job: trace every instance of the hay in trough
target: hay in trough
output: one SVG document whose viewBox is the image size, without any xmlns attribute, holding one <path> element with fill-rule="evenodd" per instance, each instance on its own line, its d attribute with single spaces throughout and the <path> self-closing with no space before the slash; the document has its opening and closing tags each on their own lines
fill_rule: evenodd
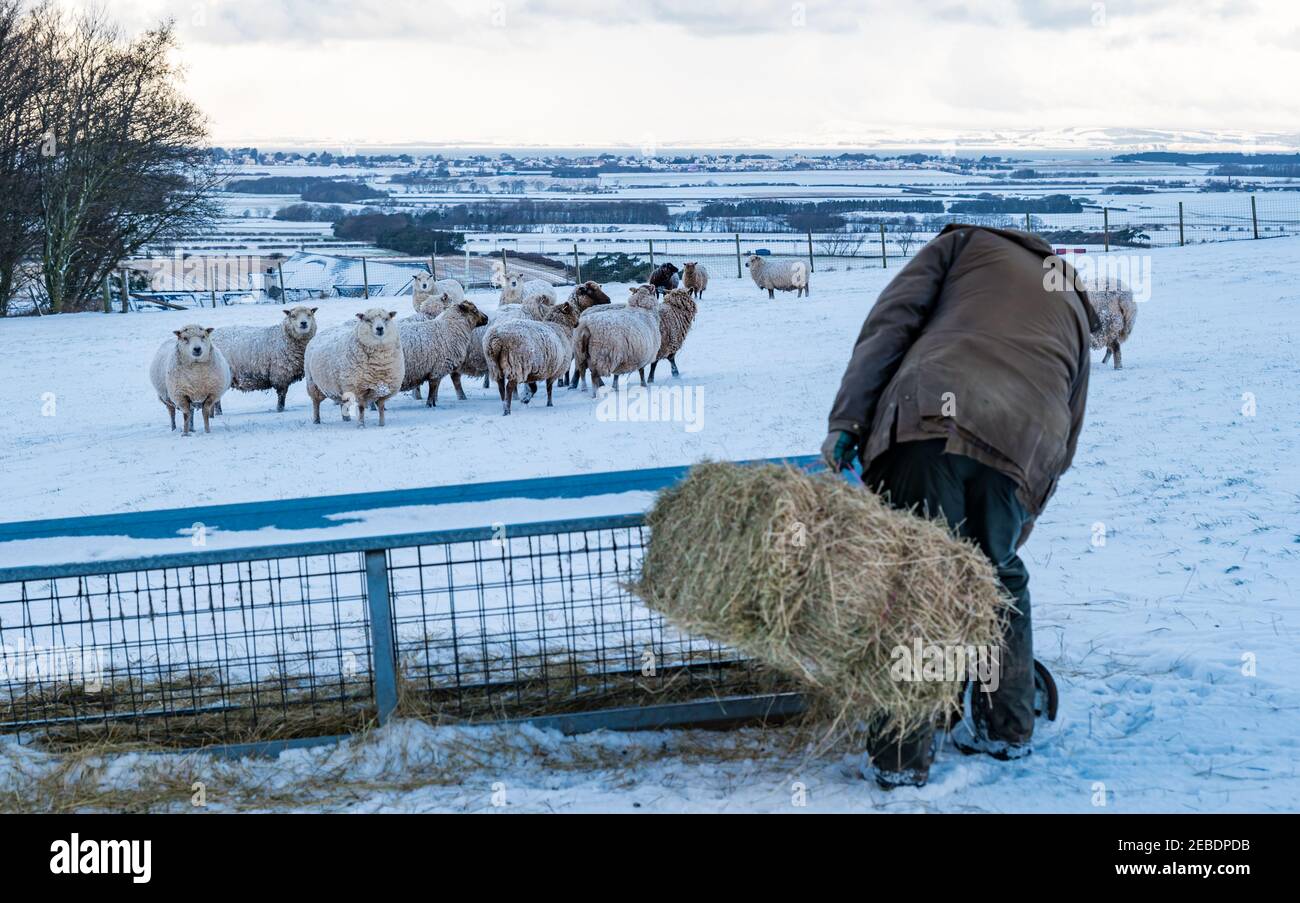
<svg viewBox="0 0 1300 903">
<path fill-rule="evenodd" d="M 945 524 L 891 508 L 874 493 L 828 474 L 810 475 L 789 466 L 706 463 L 693 468 L 685 481 L 661 493 L 647 520 L 651 529 L 640 581 L 629 588 L 649 606 L 686 631 L 723 643 L 799 681 L 818 710 L 832 719 L 829 735 L 858 732 L 873 719 L 895 733 L 955 711 L 966 673 L 951 681 L 933 666 L 923 672 L 907 667 L 918 650 L 997 650 L 1010 605 L 989 562 L 973 544 L 956 539 Z"/>
</svg>

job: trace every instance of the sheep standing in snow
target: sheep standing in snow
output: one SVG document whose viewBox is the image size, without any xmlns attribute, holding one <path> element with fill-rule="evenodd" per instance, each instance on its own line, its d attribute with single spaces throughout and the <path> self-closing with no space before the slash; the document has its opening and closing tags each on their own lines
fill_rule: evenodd
<svg viewBox="0 0 1300 903">
<path fill-rule="evenodd" d="M 460 376 L 484 377 L 484 388 L 490 387 L 490 376 L 488 372 L 488 363 L 484 353 L 484 344 L 489 327 L 500 320 L 519 317 L 541 321 L 554 305 L 552 298 L 548 298 L 544 293 L 525 296 L 522 282 L 512 286 L 508 282 L 503 287 L 501 303 L 497 310 L 490 315 L 488 325 L 476 329 L 468 349 L 465 361 L 459 369 Z"/>
<path fill-rule="evenodd" d="M 760 289 L 768 292 L 770 298 L 774 298 L 775 291 L 796 291 L 799 298 L 809 294 L 808 264 L 801 260 L 785 261 L 768 259 L 759 255 L 754 255 L 749 258 L 748 267 L 754 282 Z"/>
<path fill-rule="evenodd" d="M 438 389 L 443 377 L 451 375 L 458 399 L 465 400 L 458 369 L 464 361 L 474 330 L 488 322 L 488 318 L 470 301 L 461 301 L 435 318 L 415 317 L 402 320 L 397 324 L 403 354 L 405 373 L 401 388 L 405 392 L 428 382 L 427 407 L 436 407 Z"/>
<path fill-rule="evenodd" d="M 609 305 L 612 301 L 601 285 L 593 281 L 588 281 L 576 286 L 565 303 L 570 304 L 579 318 L 588 310 L 596 307 Z M 566 372 L 560 377 L 559 384 L 562 388 L 568 385 L 570 377 L 566 367 Z"/>
<path fill-rule="evenodd" d="M 319 308 L 299 307 L 284 310 L 284 320 L 270 328 L 239 326 L 217 328 L 212 335 L 212 342 L 226 357 L 232 372 L 232 388 L 242 392 L 250 392 L 274 389 L 277 394 L 277 412 L 285 412 L 287 391 L 291 385 L 304 378 L 303 362 L 306 348 L 317 332 L 315 314 Z M 223 412 L 219 400 L 214 411 L 219 417 Z"/>
<path fill-rule="evenodd" d="M 350 422 L 353 409 L 358 413 L 359 427 L 364 427 L 366 407 L 373 402 L 377 405 L 380 426 L 385 425 L 385 404 L 400 390 L 405 374 L 405 365 L 399 331 L 394 321 L 397 312 L 374 308 L 364 313 L 358 313 L 356 323 L 345 323 L 322 332 L 309 344 L 305 358 L 306 389 L 313 402 L 313 423 L 320 424 L 320 403 L 328 398 L 343 406 L 343 419 Z"/>
<path fill-rule="evenodd" d="M 708 285 L 709 277 L 708 270 L 697 262 L 686 262 L 682 274 L 682 287 L 688 291 L 695 299 L 701 299 Z"/>
<path fill-rule="evenodd" d="M 647 282 L 655 287 L 657 294 L 661 294 L 679 286 L 678 268 L 670 262 L 666 262 L 655 269 Z"/>
<path fill-rule="evenodd" d="M 416 313 L 433 318 L 439 316 L 443 311 L 465 299 L 465 291 L 463 285 L 455 279 L 436 280 L 433 275 L 421 273 L 415 276 L 412 284 L 413 292 L 413 306 Z"/>
<path fill-rule="evenodd" d="M 1129 338 L 1134 327 L 1137 311 L 1137 306 L 1132 292 L 1117 279 L 1086 290 L 1100 322 L 1100 328 L 1090 336 L 1093 349 L 1107 349 L 1102 363 L 1106 364 L 1114 356 L 1114 370 L 1122 369 L 1122 358 L 1121 347 Z"/>
<path fill-rule="evenodd" d="M 614 390 L 618 391 L 618 376 L 636 371 L 640 374 L 642 386 L 646 385 L 645 368 L 654 363 L 661 343 L 658 306 L 654 287 L 647 285 L 633 290 L 626 307 L 590 310 L 579 320 L 574 339 L 577 362 L 577 379 L 571 380 L 569 390 L 577 388 L 580 380 L 585 385 L 585 374 L 590 369 L 594 394 L 603 385 L 602 374 L 614 376 Z"/>
<path fill-rule="evenodd" d="M 673 378 L 681 377 L 675 358 L 683 346 L 695 318 L 698 308 L 690 290 L 686 288 L 673 289 L 665 295 L 663 301 L 658 307 L 661 343 L 655 359 L 650 368 L 649 382 L 653 383 L 658 362 L 667 359 L 670 364 Z"/>
<path fill-rule="evenodd" d="M 216 405 L 231 386 L 232 376 L 230 367 L 224 355 L 211 341 L 213 329 L 192 325 L 174 332 L 175 338 L 164 343 L 158 350 L 152 362 L 150 372 L 151 381 L 159 399 L 169 412 L 172 430 L 176 430 L 176 409 L 181 409 L 183 417 L 183 436 L 193 433 L 194 407 L 202 407 L 205 433 L 211 433 L 210 422 Z"/>
<path fill-rule="evenodd" d="M 553 407 L 553 390 L 555 382 L 566 374 L 574 352 L 574 332 L 579 323 L 579 313 L 572 303 L 566 302 L 549 310 L 542 321 L 515 318 L 497 324 L 489 331 L 485 349 L 490 368 L 498 383 L 505 417 L 510 415 L 512 399 L 518 390 L 522 403 L 528 404 L 537 391 L 539 382 L 546 382 L 547 407 Z"/>
</svg>

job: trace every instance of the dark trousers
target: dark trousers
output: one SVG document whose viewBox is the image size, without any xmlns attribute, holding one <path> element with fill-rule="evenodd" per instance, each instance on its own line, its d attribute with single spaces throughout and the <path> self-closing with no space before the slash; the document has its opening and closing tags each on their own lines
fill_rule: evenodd
<svg viewBox="0 0 1300 903">
<path fill-rule="evenodd" d="M 977 683 L 972 701 L 991 738 L 1014 743 L 1028 742 L 1034 727 L 1034 677 L 1028 572 L 1015 547 L 1028 515 L 1016 496 L 1016 483 L 1009 477 L 970 458 L 944 452 L 946 439 L 900 443 L 872 463 L 864 479 L 868 486 L 880 492 L 895 508 L 916 509 L 926 517 L 943 517 L 958 535 L 974 540 L 995 567 L 998 578 L 1015 601 L 1018 612 L 1011 615 L 1001 654 L 998 688 L 994 693 L 983 692 Z M 932 756 L 933 726 L 904 737 L 878 736 L 871 741 L 869 751 L 878 767 L 888 770 L 928 769 Z"/>
</svg>

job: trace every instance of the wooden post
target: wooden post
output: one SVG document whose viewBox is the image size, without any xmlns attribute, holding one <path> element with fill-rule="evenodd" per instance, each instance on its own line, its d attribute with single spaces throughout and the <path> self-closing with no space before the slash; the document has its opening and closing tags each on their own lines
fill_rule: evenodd
<svg viewBox="0 0 1300 903">
<path fill-rule="evenodd" d="M 1031 214 L 1026 213 L 1025 218 L 1025 232 L 1032 232 Z"/>
<path fill-rule="evenodd" d="M 279 285 L 281 292 L 280 299 L 281 303 L 287 303 L 287 296 L 285 283 L 283 274 L 282 263 L 277 261 L 277 266 Z"/>
<path fill-rule="evenodd" d="M 103 309 L 104 313 L 112 313 L 111 295 L 110 274 L 106 273 L 103 282 L 102 290 L 103 292 Z"/>
<path fill-rule="evenodd" d="M 1256 197 L 1253 193 L 1251 196 L 1251 206 L 1253 231 L 1254 239 L 1260 239 L 1257 211 L 1257 202 Z"/>
<path fill-rule="evenodd" d="M 430 273 L 435 280 L 437 279 L 436 260 L 436 255 L 431 255 L 430 260 Z"/>
<path fill-rule="evenodd" d="M 1181 247 L 1185 246 L 1184 206 L 1184 204 L 1181 200 L 1178 205 L 1179 232 L 1180 246 Z"/>
<path fill-rule="evenodd" d="M 807 234 L 807 250 L 809 265 L 809 269 L 810 273 L 815 273 L 815 266 L 813 248 L 812 234 L 810 230 Z"/>
<path fill-rule="evenodd" d="M 1109 228 L 1109 211 L 1107 207 L 1103 207 L 1103 224 L 1104 246 L 1104 250 L 1108 253 L 1110 249 Z"/>
<path fill-rule="evenodd" d="M 363 299 L 370 300 L 369 290 L 367 258 L 363 255 L 361 259 L 363 270 Z"/>
<path fill-rule="evenodd" d="M 508 273 L 508 261 L 506 248 L 502 247 L 501 250 L 501 256 L 503 267 L 503 273 L 502 278 L 505 279 Z"/>
<path fill-rule="evenodd" d="M 125 314 L 129 312 L 130 291 L 129 288 L 129 268 L 123 267 L 120 273 L 120 277 L 122 281 L 122 290 L 121 313 Z"/>
<path fill-rule="evenodd" d="M 652 276 L 656 268 L 655 263 L 654 245 L 652 240 L 648 240 L 649 249 L 650 271 Z"/>
<path fill-rule="evenodd" d="M 886 232 L 884 224 L 882 222 L 879 227 L 880 231 L 880 238 L 882 257 L 882 268 L 887 268 Z"/>
<path fill-rule="evenodd" d="M 582 284 L 582 278 L 578 248 L 576 241 L 573 245 L 573 253 L 575 269 L 575 284 Z"/>
<path fill-rule="evenodd" d="M 743 278 L 743 269 L 741 261 L 741 246 L 739 233 L 735 234 L 735 248 L 737 268 L 737 278 L 739 279 Z"/>
</svg>

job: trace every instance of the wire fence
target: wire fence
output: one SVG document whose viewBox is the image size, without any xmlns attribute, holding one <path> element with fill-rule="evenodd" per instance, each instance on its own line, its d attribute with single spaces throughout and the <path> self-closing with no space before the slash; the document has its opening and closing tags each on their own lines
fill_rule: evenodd
<svg viewBox="0 0 1300 903">
<path fill-rule="evenodd" d="M 1149 206 L 1145 200 L 1066 213 L 1007 213 L 879 214 L 851 221 L 838 232 L 782 231 L 777 220 L 721 221 L 730 231 L 635 231 L 467 232 L 464 251 L 427 257 L 397 257 L 379 252 L 338 254 L 315 248 L 288 255 L 186 254 L 130 262 L 129 271 L 105 289 L 104 310 L 205 307 L 254 301 L 297 302 L 333 297 L 369 298 L 408 295 L 415 275 L 432 271 L 440 278 L 454 278 L 472 290 L 494 287 L 502 266 L 559 285 L 590 279 L 600 282 L 644 282 L 656 266 L 670 261 L 680 268 L 688 261 L 703 265 L 711 279 L 747 277 L 746 260 L 753 255 L 806 260 L 813 272 L 899 266 L 952 222 L 1023 229 L 1039 234 L 1060 250 L 1105 253 L 1225 241 L 1264 239 L 1300 234 L 1300 193 L 1278 192 L 1255 195 L 1233 193 L 1170 206 Z M 979 203 L 1000 207 L 1010 202 L 991 197 Z M 132 287 L 124 300 L 121 285 Z"/>
<path fill-rule="evenodd" d="M 629 710 L 641 712 L 682 704 L 704 705 L 715 719 L 718 699 L 763 701 L 790 694 L 793 687 L 732 650 L 680 632 L 631 596 L 626 585 L 636 578 L 649 534 L 641 514 L 582 520 L 226 551 L 193 550 L 153 559 L 0 570 L 0 732 L 61 747 L 123 742 L 178 747 L 277 742 L 348 734 L 397 714 L 444 723 L 471 723 Z M 178 523 L 193 513 L 175 512 Z"/>
</svg>

